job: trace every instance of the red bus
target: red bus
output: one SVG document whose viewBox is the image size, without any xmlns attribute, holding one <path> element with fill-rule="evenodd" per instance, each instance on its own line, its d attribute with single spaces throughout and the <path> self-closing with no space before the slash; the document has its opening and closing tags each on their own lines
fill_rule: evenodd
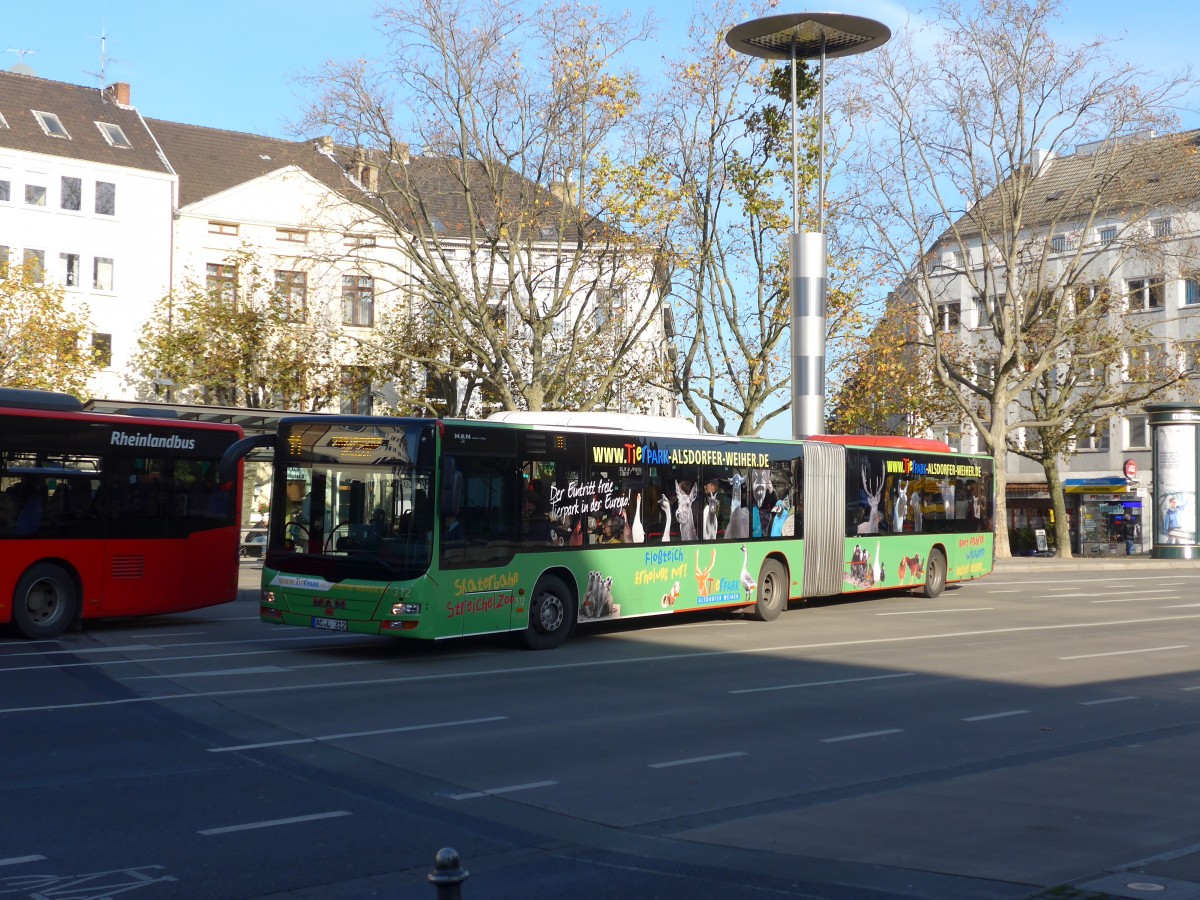
<svg viewBox="0 0 1200 900">
<path fill-rule="evenodd" d="M 82 620 L 184 611 L 235 600 L 237 589 L 241 477 L 220 485 L 217 465 L 226 449 L 244 436 L 238 426 L 194 422 L 157 415 L 105 415 L 86 412 L 77 397 L 52 392 L 0 388 L 0 622 L 28 638 L 52 638 Z"/>
</svg>

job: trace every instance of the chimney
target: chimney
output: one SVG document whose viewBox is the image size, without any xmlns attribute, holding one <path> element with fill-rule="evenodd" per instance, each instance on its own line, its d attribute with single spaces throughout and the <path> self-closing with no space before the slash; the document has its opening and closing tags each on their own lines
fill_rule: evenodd
<svg viewBox="0 0 1200 900">
<path fill-rule="evenodd" d="M 1032 174 L 1035 176 L 1039 175 L 1043 170 L 1047 168 L 1054 157 L 1054 151 L 1034 149 L 1031 155 L 1031 162 Z"/>
<path fill-rule="evenodd" d="M 328 154 L 333 152 L 334 148 L 334 139 L 330 136 L 319 136 L 316 141 L 315 145 L 316 151 Z"/>
<path fill-rule="evenodd" d="M 107 86 L 106 92 L 113 101 L 119 105 L 124 106 L 131 106 L 131 95 L 130 84 L 125 82 L 116 82 Z"/>
</svg>

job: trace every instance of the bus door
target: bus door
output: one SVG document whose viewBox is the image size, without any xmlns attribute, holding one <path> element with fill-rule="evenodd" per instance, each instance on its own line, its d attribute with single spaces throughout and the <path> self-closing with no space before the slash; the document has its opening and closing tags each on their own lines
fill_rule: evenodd
<svg viewBox="0 0 1200 900">
<path fill-rule="evenodd" d="M 511 573 L 512 558 L 518 539 L 517 529 L 520 479 L 513 459 L 508 457 L 479 457 L 464 454 L 455 458 L 462 482 L 461 504 L 456 518 L 462 535 L 462 548 L 447 547 L 447 553 L 456 556 L 459 563 L 469 566 L 447 573 L 453 595 L 448 604 L 451 622 L 461 623 L 461 628 L 452 626 L 454 633 L 465 635 L 491 633 L 511 630 L 515 595 L 515 579 Z"/>
</svg>

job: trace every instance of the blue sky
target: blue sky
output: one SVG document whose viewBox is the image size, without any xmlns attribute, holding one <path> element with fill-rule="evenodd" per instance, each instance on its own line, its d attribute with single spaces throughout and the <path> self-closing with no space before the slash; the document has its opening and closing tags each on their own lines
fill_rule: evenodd
<svg viewBox="0 0 1200 900">
<path fill-rule="evenodd" d="M 107 80 L 130 82 L 133 102 L 147 117 L 282 137 L 293 137 L 290 126 L 299 116 L 303 88 L 295 77 L 316 71 L 324 61 L 376 56 L 383 47 L 372 16 L 379 0 L 206 0 L 195 4 L 142 0 L 47 0 L 8 4 L 0 23 L 0 50 L 21 49 L 37 51 L 23 58 L 41 77 L 75 84 L 99 85 L 101 33 L 107 33 Z M 1181 4 L 1176 0 L 1145 0 L 1135 5 L 1108 0 L 1094 0 L 1067 8 L 1058 35 L 1067 42 L 1103 35 L 1123 39 L 1115 52 L 1149 68 L 1176 71 L 1193 58 L 1196 35 L 1200 32 L 1200 5 Z M 781 4 L 780 11 L 833 10 L 878 18 L 894 28 L 901 24 L 906 8 L 886 0 L 812 1 Z M 683 30 L 694 4 L 668 0 L 653 5 L 658 19 L 671 24 L 661 29 L 658 44 L 662 54 L 673 54 L 683 43 Z M 1184 127 L 1200 127 L 1199 95 L 1182 114 Z M 0 65 L 7 70 L 19 61 L 18 53 L 4 52 Z M 637 8 L 632 2 L 605 6 Z"/>
</svg>

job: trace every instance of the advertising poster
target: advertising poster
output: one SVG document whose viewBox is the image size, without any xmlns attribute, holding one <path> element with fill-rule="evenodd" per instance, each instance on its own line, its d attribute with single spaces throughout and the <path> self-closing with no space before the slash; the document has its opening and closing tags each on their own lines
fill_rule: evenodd
<svg viewBox="0 0 1200 900">
<path fill-rule="evenodd" d="M 1196 543 L 1196 521 L 1195 517 L 1196 473 L 1195 426 L 1190 424 L 1161 426 L 1157 429 L 1156 444 L 1155 474 L 1158 488 L 1155 500 L 1157 508 L 1156 523 L 1156 541 L 1161 544 L 1188 545 Z"/>
</svg>

